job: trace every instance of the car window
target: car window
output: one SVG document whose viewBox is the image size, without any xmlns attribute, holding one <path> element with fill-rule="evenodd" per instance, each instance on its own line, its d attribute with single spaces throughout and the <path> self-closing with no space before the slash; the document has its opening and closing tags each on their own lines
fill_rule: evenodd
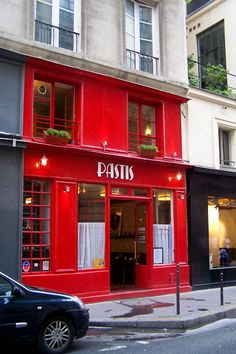
<svg viewBox="0 0 236 354">
<path fill-rule="evenodd" d="M 12 292 L 12 286 L 10 282 L 5 279 L 1 277 L 0 278 L 0 297 L 3 296 L 11 296 Z"/>
</svg>

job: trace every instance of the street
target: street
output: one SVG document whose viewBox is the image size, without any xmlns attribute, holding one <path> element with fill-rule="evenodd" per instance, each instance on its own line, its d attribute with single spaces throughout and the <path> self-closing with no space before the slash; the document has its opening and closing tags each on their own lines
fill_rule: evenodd
<svg viewBox="0 0 236 354">
<path fill-rule="evenodd" d="M 89 335 L 83 339 L 75 342 L 72 348 L 68 353 L 72 354 L 83 353 L 100 353 L 113 352 L 121 354 L 132 353 L 138 353 L 173 354 L 215 354 L 224 352 L 224 354 L 235 354 L 236 342 L 235 329 L 236 331 L 236 319 L 225 319 L 214 323 L 194 330 L 182 331 L 167 330 L 153 331 L 148 331 L 129 329 L 105 329 L 95 330 L 91 329 Z"/>
<path fill-rule="evenodd" d="M 223 354 L 235 354 L 236 342 L 236 338 L 235 334 L 236 328 L 236 319 L 226 319 L 198 328 L 191 330 L 169 330 L 165 329 L 161 330 L 147 330 L 131 328 L 90 328 L 88 334 L 85 338 L 79 340 L 75 340 L 72 347 L 66 354 L 84 354 L 112 352 L 120 354 L 144 353 L 167 354 Z M 17 354 L 35 354 L 35 351 L 24 348 L 19 352 L 19 347 L 14 348 L 12 346 L 0 351 L 4 354 L 12 353 L 13 348 Z"/>
</svg>

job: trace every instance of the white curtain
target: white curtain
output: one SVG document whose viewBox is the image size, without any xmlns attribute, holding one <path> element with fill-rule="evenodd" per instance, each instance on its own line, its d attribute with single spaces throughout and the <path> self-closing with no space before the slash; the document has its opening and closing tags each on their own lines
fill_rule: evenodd
<svg viewBox="0 0 236 354">
<path fill-rule="evenodd" d="M 104 259 L 105 237 L 105 223 L 93 222 L 94 223 L 83 222 L 78 224 L 78 268 L 81 269 L 90 268 L 94 268 L 94 259 Z"/>
<path fill-rule="evenodd" d="M 173 263 L 174 259 L 174 247 L 173 234 L 173 230 L 172 225 L 168 224 L 154 224 L 153 226 L 154 246 L 155 247 L 159 247 L 163 248 L 163 262 L 164 264 Z"/>
</svg>

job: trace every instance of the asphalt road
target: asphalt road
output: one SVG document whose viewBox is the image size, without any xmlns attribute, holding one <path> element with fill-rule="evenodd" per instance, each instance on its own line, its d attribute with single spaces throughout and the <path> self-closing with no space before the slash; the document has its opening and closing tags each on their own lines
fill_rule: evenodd
<svg viewBox="0 0 236 354">
<path fill-rule="evenodd" d="M 88 336 L 81 340 L 75 342 L 72 348 L 67 354 L 84 354 L 113 352 L 120 354 L 135 354 L 139 353 L 158 354 L 236 354 L 236 319 L 226 319 L 197 329 L 185 331 L 175 331 L 163 330 L 158 332 L 140 331 L 136 332 L 125 330 L 115 330 L 110 329 L 97 331 L 91 330 Z"/>
<path fill-rule="evenodd" d="M 111 352 L 119 354 L 135 354 L 139 353 L 158 354 L 236 354 L 236 319 L 225 319 L 196 329 L 187 331 L 175 330 L 149 330 L 118 328 L 90 328 L 88 334 L 85 338 L 79 340 L 75 340 L 72 347 L 66 354 L 83 354 L 104 353 Z M 37 354 L 28 348 L 13 347 L 9 344 L 8 348 L 1 348 L 1 354 L 15 353 L 18 354 Z"/>
</svg>

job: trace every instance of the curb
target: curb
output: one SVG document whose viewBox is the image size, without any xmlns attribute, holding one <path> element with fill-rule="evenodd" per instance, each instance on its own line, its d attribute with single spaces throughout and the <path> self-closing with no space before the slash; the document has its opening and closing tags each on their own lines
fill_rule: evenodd
<svg viewBox="0 0 236 354">
<path fill-rule="evenodd" d="M 212 323 L 216 322 L 225 318 L 236 317 L 236 306 L 223 306 L 222 310 L 212 311 L 207 311 L 203 314 L 197 316 L 193 314 L 182 316 L 181 315 L 160 317 L 152 318 L 137 318 L 130 320 L 112 320 L 99 318 L 90 320 L 90 326 L 109 327 L 123 327 L 136 328 L 169 329 L 190 329 Z"/>
</svg>

